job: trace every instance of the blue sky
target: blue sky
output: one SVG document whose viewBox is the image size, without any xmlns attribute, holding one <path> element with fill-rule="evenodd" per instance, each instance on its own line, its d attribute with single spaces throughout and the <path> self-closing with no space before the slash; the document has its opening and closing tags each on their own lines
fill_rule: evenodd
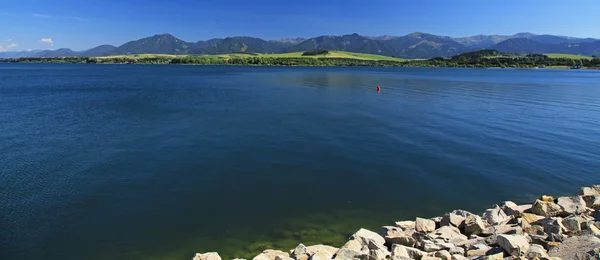
<svg viewBox="0 0 600 260">
<path fill-rule="evenodd" d="M 66 47 L 76 50 L 88 49 L 101 44 L 119 45 L 128 41 L 163 33 L 170 33 L 186 41 L 195 41 L 228 36 L 250 36 L 272 39 L 358 33 L 362 35 L 403 35 L 417 31 L 450 36 L 467 36 L 479 34 L 510 34 L 524 32 L 600 38 L 600 0 L 430 0 L 426 1 L 382 0 L 276 0 L 253 1 L 247 0 L 82 0 L 11 0 L 3 2 L 0 12 L 0 51 L 36 49 L 54 49 Z"/>
</svg>

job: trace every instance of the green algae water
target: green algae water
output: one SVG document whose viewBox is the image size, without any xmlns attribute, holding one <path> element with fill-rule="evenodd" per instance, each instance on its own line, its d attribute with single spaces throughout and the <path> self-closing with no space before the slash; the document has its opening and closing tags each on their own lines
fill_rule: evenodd
<svg viewBox="0 0 600 260">
<path fill-rule="evenodd" d="M 266 248 L 292 249 L 299 243 L 340 245 L 361 226 L 375 230 L 399 220 L 439 215 L 452 209 L 461 208 L 477 212 L 505 200 L 528 202 L 542 194 L 572 194 L 581 186 L 600 183 L 600 72 L 581 70 L 516 70 L 484 69 L 237 67 L 110 65 L 0 64 L 0 259 L 190 259 L 196 252 L 217 251 L 226 258 L 251 257 Z"/>
</svg>

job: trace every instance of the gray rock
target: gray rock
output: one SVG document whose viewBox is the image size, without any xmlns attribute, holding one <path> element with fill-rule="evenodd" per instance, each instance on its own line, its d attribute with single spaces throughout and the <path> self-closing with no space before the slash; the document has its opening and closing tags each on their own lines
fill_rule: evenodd
<svg viewBox="0 0 600 260">
<path fill-rule="evenodd" d="M 600 185 L 595 185 L 591 187 L 582 187 L 578 193 L 578 195 L 583 196 L 589 196 L 587 195 L 596 196 L 600 196 Z"/>
<path fill-rule="evenodd" d="M 369 251 L 369 259 L 376 260 L 384 259 L 390 256 L 391 254 L 388 250 L 386 246 L 375 241 L 370 241 L 368 245 Z"/>
<path fill-rule="evenodd" d="M 450 213 L 455 214 L 461 216 L 466 219 L 467 218 L 470 216 L 476 215 L 468 211 L 459 209 L 457 210 L 455 210 Z"/>
<path fill-rule="evenodd" d="M 396 226 L 402 228 L 404 231 L 412 229 L 415 229 L 415 222 L 413 221 L 398 221 L 400 222 L 395 222 Z"/>
<path fill-rule="evenodd" d="M 562 220 L 562 225 L 566 230 L 569 233 L 577 233 L 581 231 L 581 223 L 583 222 L 580 217 L 576 216 L 571 216 Z"/>
<path fill-rule="evenodd" d="M 443 226 L 438 229 L 437 229 L 429 235 L 434 239 L 442 239 L 446 242 L 453 241 L 453 243 L 455 243 L 468 240 L 468 239 L 469 238 L 462 234 L 458 228 L 453 226 Z"/>
<path fill-rule="evenodd" d="M 600 229 L 597 229 L 599 228 L 595 226 L 593 222 L 586 222 L 582 225 L 587 234 L 598 237 L 600 238 Z"/>
<path fill-rule="evenodd" d="M 418 249 L 410 247 L 404 247 L 408 253 L 410 258 L 412 259 L 416 259 L 418 260 L 422 258 L 422 257 L 426 255 L 426 252 L 424 252 Z"/>
<path fill-rule="evenodd" d="M 517 257 L 523 256 L 529 249 L 529 245 L 528 241 L 526 237 L 521 235 L 500 235 L 497 237 L 498 245 L 502 248 L 512 256 Z"/>
<path fill-rule="evenodd" d="M 435 251 L 434 256 L 443 260 L 450 260 L 452 259 L 452 255 L 447 251 L 446 250 L 442 250 L 437 252 L 436 253 Z"/>
<path fill-rule="evenodd" d="M 351 236 L 351 240 L 352 239 L 356 240 L 362 244 L 360 245 L 369 246 L 370 242 L 375 242 L 376 244 L 383 245 L 385 244 L 385 240 L 383 237 L 376 233 L 372 231 L 365 229 L 361 229 Z"/>
<path fill-rule="evenodd" d="M 504 260 L 504 253 L 502 252 L 496 252 L 496 253 L 488 255 L 487 255 L 482 259 L 487 260 Z"/>
<path fill-rule="evenodd" d="M 550 257 L 547 252 L 542 245 L 532 244 L 526 254 L 526 257 L 530 259 L 536 258 L 548 258 Z"/>
<path fill-rule="evenodd" d="M 204 253 L 202 254 L 198 253 L 194 256 L 192 260 L 221 260 L 221 258 L 217 252 L 207 252 L 209 253 Z"/>
<path fill-rule="evenodd" d="M 434 252 L 439 251 L 443 249 L 443 246 L 432 241 L 427 241 L 427 240 L 423 242 L 423 247 L 422 249 L 426 252 Z"/>
<path fill-rule="evenodd" d="M 566 230 L 564 226 L 562 225 L 562 221 L 563 219 L 559 217 L 555 217 L 551 218 L 547 218 L 540 220 L 537 223 L 543 226 L 544 233 L 551 234 L 561 234 Z"/>
<path fill-rule="evenodd" d="M 308 258 L 308 250 L 306 246 L 302 244 L 300 244 L 292 251 L 291 256 L 292 258 L 297 259 L 304 257 Z"/>
<path fill-rule="evenodd" d="M 341 248 L 337 253 L 334 259 L 339 260 L 368 260 L 369 256 L 368 255 L 369 251 L 368 250 L 364 251 L 359 251 L 348 248 Z"/>
<path fill-rule="evenodd" d="M 485 238 L 475 238 L 465 241 L 454 244 L 458 247 L 461 247 L 467 249 L 472 249 L 474 245 L 484 243 Z"/>
<path fill-rule="evenodd" d="M 576 196 L 572 197 L 559 197 L 556 204 L 557 204 L 561 207 L 563 211 L 562 211 L 561 215 L 566 216 L 574 214 L 581 214 L 585 212 L 586 210 L 586 203 L 583 199 L 582 196 Z"/>
<path fill-rule="evenodd" d="M 435 221 L 429 219 L 419 218 L 417 216 L 415 223 L 415 230 L 418 232 L 428 233 L 434 231 L 436 227 L 436 225 Z"/>
<path fill-rule="evenodd" d="M 537 215 L 548 217 L 552 217 L 560 215 L 562 212 L 562 207 L 557 204 L 553 202 L 549 202 L 540 200 L 536 200 L 531 209 L 531 212 Z"/>
<path fill-rule="evenodd" d="M 565 239 L 564 242 L 557 245 L 548 251 L 548 254 L 552 257 L 559 257 L 566 260 L 569 259 L 582 259 L 575 256 L 579 253 L 583 253 L 592 251 L 596 248 L 600 247 L 600 239 L 596 237 L 592 236 L 576 236 Z"/>
<path fill-rule="evenodd" d="M 415 238 L 411 235 L 407 234 L 400 234 L 402 235 L 394 236 L 387 236 L 386 235 L 385 240 L 387 244 L 397 244 L 406 246 L 413 247 L 415 246 L 416 242 Z"/>
<path fill-rule="evenodd" d="M 474 215 L 470 215 L 472 216 L 467 217 L 465 221 L 465 233 L 468 235 L 474 235 L 481 234 L 485 228 L 486 228 L 484 223 L 483 222 L 481 217 Z"/>
<path fill-rule="evenodd" d="M 446 213 L 442 218 L 440 222 L 440 226 L 451 226 L 456 227 L 462 230 L 464 230 L 464 223 L 466 218 L 460 215 L 459 215 L 452 213 Z"/>
<path fill-rule="evenodd" d="M 389 236 L 394 236 L 403 234 L 403 229 L 398 227 L 392 226 L 383 226 L 380 231 L 380 235 L 384 237 Z"/>
<path fill-rule="evenodd" d="M 495 208 L 487 209 L 483 215 L 482 219 L 488 223 L 492 225 L 496 225 L 507 222 L 508 221 L 508 217 L 504 211 L 497 205 L 493 206 Z"/>
<path fill-rule="evenodd" d="M 452 255 L 459 255 L 464 256 L 465 252 L 465 249 L 461 247 L 452 247 L 448 249 L 448 252 Z"/>
</svg>

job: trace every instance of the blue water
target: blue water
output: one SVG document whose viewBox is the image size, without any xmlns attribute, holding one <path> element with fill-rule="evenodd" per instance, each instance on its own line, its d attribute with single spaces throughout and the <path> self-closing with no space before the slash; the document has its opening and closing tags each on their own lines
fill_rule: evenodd
<svg viewBox="0 0 600 260">
<path fill-rule="evenodd" d="M 189 259 L 195 252 L 218 251 L 227 257 L 252 255 L 268 246 L 288 250 L 301 242 L 338 244 L 360 227 L 375 229 L 396 220 L 438 215 L 459 207 L 478 212 L 504 200 L 527 202 L 542 194 L 573 194 L 580 186 L 600 183 L 600 71 L 579 70 L 439 69 L 403 68 L 207 67 L 201 66 L 0 64 L 0 259 Z M 375 91 L 377 84 L 383 88 L 380 94 Z"/>
</svg>

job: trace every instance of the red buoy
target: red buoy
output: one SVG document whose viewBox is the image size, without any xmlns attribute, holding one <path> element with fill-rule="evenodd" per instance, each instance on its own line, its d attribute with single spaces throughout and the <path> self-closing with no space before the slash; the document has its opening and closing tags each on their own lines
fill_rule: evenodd
<svg viewBox="0 0 600 260">
<path fill-rule="evenodd" d="M 377 92 L 380 92 L 381 89 L 380 86 L 377 86 Z"/>
</svg>

